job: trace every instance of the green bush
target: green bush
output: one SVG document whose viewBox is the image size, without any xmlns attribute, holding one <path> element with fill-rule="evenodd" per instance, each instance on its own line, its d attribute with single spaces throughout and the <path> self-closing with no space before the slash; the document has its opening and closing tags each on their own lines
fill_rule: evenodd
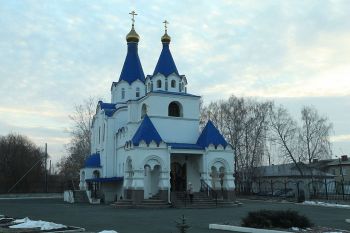
<svg viewBox="0 0 350 233">
<path fill-rule="evenodd" d="M 289 210 L 284 211 L 282 210 L 274 211 L 276 210 L 259 210 L 261 211 L 249 212 L 246 217 L 242 219 L 242 226 L 246 227 L 261 228 L 289 228 L 294 227 L 305 228 L 313 226 L 308 218 L 302 215 L 295 211 Z"/>
</svg>

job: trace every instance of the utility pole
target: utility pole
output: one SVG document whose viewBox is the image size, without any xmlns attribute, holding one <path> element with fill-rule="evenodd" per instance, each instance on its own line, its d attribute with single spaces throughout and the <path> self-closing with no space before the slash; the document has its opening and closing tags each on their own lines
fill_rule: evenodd
<svg viewBox="0 0 350 233">
<path fill-rule="evenodd" d="M 48 178 L 47 167 L 47 156 L 48 158 L 47 150 L 47 143 L 45 143 L 45 190 L 46 194 L 48 191 L 47 178 Z"/>
</svg>

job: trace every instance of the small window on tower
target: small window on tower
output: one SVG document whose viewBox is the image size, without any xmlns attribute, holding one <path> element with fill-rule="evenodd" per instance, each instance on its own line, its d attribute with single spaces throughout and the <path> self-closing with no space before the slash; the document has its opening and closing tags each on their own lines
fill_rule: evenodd
<svg viewBox="0 0 350 233">
<path fill-rule="evenodd" d="M 173 80 L 171 82 L 171 87 L 174 88 L 176 87 L 176 82 L 177 81 Z"/>
<path fill-rule="evenodd" d="M 151 83 L 148 83 L 148 92 L 152 91 L 151 90 Z"/>
<path fill-rule="evenodd" d="M 125 90 L 126 89 L 122 88 L 121 93 L 121 98 L 124 99 L 125 97 Z"/>
<path fill-rule="evenodd" d="M 138 86 L 136 89 L 136 97 L 140 97 L 140 88 Z"/>
<path fill-rule="evenodd" d="M 161 88 L 162 87 L 162 83 L 161 80 L 157 80 L 157 88 Z"/>
</svg>

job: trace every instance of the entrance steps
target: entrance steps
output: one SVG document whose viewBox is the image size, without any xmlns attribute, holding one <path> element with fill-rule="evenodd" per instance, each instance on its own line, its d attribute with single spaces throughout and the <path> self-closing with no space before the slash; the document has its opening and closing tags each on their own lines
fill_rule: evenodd
<svg viewBox="0 0 350 233">
<path fill-rule="evenodd" d="M 193 200 L 192 204 L 188 195 L 187 197 L 185 192 L 174 192 L 172 193 L 173 201 L 173 206 L 176 208 L 212 208 L 227 207 L 231 207 L 238 206 L 239 204 L 233 201 L 226 200 L 220 199 L 216 200 L 208 197 L 206 193 L 202 192 L 198 192 L 194 193 Z"/>
<path fill-rule="evenodd" d="M 111 205 L 115 206 L 117 208 L 168 208 L 171 206 L 165 201 L 160 199 L 160 195 L 158 194 L 155 195 L 151 197 L 152 198 L 142 200 L 141 203 L 137 204 L 133 204 L 132 201 L 133 200 L 127 199 L 123 200 L 119 200 Z"/>
<path fill-rule="evenodd" d="M 73 191 L 74 201 L 76 203 L 89 203 L 89 199 L 85 190 L 75 190 Z"/>
</svg>

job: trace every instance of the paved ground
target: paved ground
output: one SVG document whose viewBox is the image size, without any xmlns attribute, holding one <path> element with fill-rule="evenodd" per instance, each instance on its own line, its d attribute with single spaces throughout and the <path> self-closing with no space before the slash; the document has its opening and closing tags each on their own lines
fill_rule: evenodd
<svg viewBox="0 0 350 233">
<path fill-rule="evenodd" d="M 0 214 L 21 218 L 27 216 L 33 219 L 39 219 L 63 224 L 83 227 L 88 231 L 97 231 L 107 229 L 115 230 L 121 233 L 178 233 L 175 222 L 184 214 L 191 226 L 189 233 L 224 233 L 221 231 L 208 230 L 208 223 L 228 223 L 239 224 L 241 217 L 245 216 L 249 211 L 261 209 L 291 209 L 296 210 L 310 218 L 316 225 L 333 227 L 350 230 L 350 224 L 345 222 L 345 218 L 350 218 L 350 209 L 345 209 L 310 206 L 306 206 L 288 203 L 289 204 L 262 201 L 242 200 L 244 206 L 231 208 L 207 209 L 156 209 L 152 210 L 142 209 L 116 209 L 108 205 L 71 204 L 67 204 L 59 199 L 35 199 L 31 200 L 0 200 Z"/>
</svg>

